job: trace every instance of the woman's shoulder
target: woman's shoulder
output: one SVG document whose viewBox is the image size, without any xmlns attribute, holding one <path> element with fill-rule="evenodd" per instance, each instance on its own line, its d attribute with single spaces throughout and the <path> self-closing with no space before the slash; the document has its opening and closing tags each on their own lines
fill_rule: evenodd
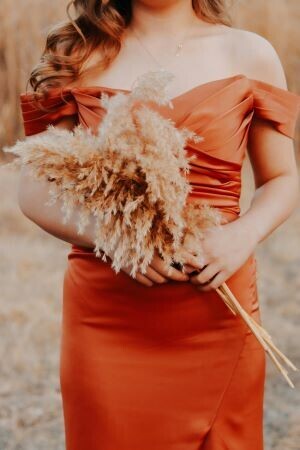
<svg viewBox="0 0 300 450">
<path fill-rule="evenodd" d="M 287 83 L 285 74 L 281 60 L 277 51 L 271 42 L 263 36 L 255 32 L 232 27 L 230 34 L 231 34 L 231 41 L 233 58 L 237 73 L 244 73 L 250 79 L 259 80 L 273 85 L 283 89 L 287 89 Z"/>
</svg>

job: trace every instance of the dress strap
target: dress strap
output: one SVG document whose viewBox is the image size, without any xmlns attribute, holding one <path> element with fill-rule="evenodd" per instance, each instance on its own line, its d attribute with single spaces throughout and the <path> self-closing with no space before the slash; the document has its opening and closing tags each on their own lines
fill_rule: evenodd
<svg viewBox="0 0 300 450">
<path fill-rule="evenodd" d="M 263 119 L 269 120 L 278 131 L 287 136 L 293 138 L 295 134 L 295 130 L 300 108 L 300 95 L 295 93 L 261 81 L 252 79 L 251 82 L 254 101 L 254 115 Z"/>
<path fill-rule="evenodd" d="M 101 90 L 97 88 L 74 88 L 66 87 L 64 88 L 53 88 L 48 92 L 46 97 L 36 101 L 32 92 L 20 94 L 20 103 L 23 120 L 25 136 L 28 136 L 45 131 L 50 124 L 54 125 L 64 117 L 74 116 L 76 124 L 81 124 L 86 127 L 90 127 L 96 129 L 98 124 L 105 112 L 100 101 Z"/>
<path fill-rule="evenodd" d="M 35 100 L 34 93 L 20 93 L 20 103 L 22 115 L 25 135 L 28 136 L 44 131 L 50 123 L 54 125 L 62 118 L 68 116 L 72 116 L 76 115 L 78 109 L 74 98 L 71 91 L 63 91 L 55 88 L 49 91 L 47 97 L 41 99 Z"/>
</svg>

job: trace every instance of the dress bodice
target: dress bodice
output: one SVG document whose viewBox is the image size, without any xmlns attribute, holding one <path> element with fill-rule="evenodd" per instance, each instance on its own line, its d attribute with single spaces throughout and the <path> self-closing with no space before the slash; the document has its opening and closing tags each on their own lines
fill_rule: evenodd
<svg viewBox="0 0 300 450">
<path fill-rule="evenodd" d="M 246 75 L 239 74 L 234 76 L 201 84 L 171 99 L 174 107 L 172 109 L 164 105 L 150 104 L 154 109 L 158 108 L 162 115 L 173 120 L 177 127 L 187 127 L 204 138 L 200 143 L 189 142 L 187 146 L 188 154 L 195 155 L 188 175 L 188 179 L 193 188 L 189 196 L 190 200 L 200 197 L 232 216 L 240 214 L 239 202 L 241 189 L 241 168 L 246 152 L 249 127 L 254 116 L 267 120 L 279 132 L 293 139 L 300 106 L 300 96 L 292 92 L 258 80 L 250 79 Z M 76 123 L 91 128 L 94 133 L 106 111 L 101 105 L 100 100 L 102 92 L 112 95 L 117 92 L 129 93 L 129 90 L 99 86 L 53 88 L 45 99 L 39 103 L 50 111 L 41 108 L 33 101 L 33 93 L 22 93 L 20 97 L 25 133 L 28 136 L 44 131 L 50 123 L 54 125 L 64 116 L 75 116 Z"/>
</svg>

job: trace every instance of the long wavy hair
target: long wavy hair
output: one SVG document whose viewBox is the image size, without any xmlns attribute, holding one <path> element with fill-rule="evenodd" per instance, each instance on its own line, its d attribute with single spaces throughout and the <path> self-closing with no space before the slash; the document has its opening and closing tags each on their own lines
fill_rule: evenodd
<svg viewBox="0 0 300 450">
<path fill-rule="evenodd" d="M 29 83 L 36 94 L 46 94 L 51 87 L 61 87 L 75 81 L 88 69 L 84 69 L 84 63 L 97 47 L 99 58 L 97 65 L 97 70 L 104 71 L 114 59 L 120 51 L 123 31 L 130 24 L 132 16 L 132 0 L 72 0 L 68 4 L 66 9 L 68 20 L 58 24 L 51 28 L 48 34 L 45 46 L 39 62 L 33 69 L 27 82 L 26 89 Z M 226 0 L 191 0 L 194 11 L 199 18 L 211 23 L 218 23 L 231 26 L 231 21 L 226 6 Z M 73 6 L 75 13 L 75 19 L 71 17 L 70 11 Z"/>
</svg>

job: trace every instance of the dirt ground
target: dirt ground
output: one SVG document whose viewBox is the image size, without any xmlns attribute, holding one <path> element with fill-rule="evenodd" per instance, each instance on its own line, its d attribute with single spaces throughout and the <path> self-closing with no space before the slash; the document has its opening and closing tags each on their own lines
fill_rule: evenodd
<svg viewBox="0 0 300 450">
<path fill-rule="evenodd" d="M 1 287 L 0 310 L 0 332 L 1 336 L 0 355 L 2 363 L 0 370 L 0 450 L 64 450 L 63 423 L 58 370 L 63 275 L 66 264 L 69 245 L 50 236 L 24 217 L 19 210 L 16 201 L 17 174 L 3 169 L 0 175 L 1 202 L 0 207 L 0 283 Z M 300 367 L 299 332 L 300 314 L 300 205 L 290 218 L 257 248 L 258 270 L 258 287 L 264 325 L 270 332 L 281 349 Z M 265 434 L 266 450 L 300 450 L 300 372 L 291 374 L 297 389 L 292 390 L 269 362 L 266 386 L 265 411 Z M 242 205 L 246 205 L 251 195 L 251 177 L 246 166 Z"/>
</svg>

